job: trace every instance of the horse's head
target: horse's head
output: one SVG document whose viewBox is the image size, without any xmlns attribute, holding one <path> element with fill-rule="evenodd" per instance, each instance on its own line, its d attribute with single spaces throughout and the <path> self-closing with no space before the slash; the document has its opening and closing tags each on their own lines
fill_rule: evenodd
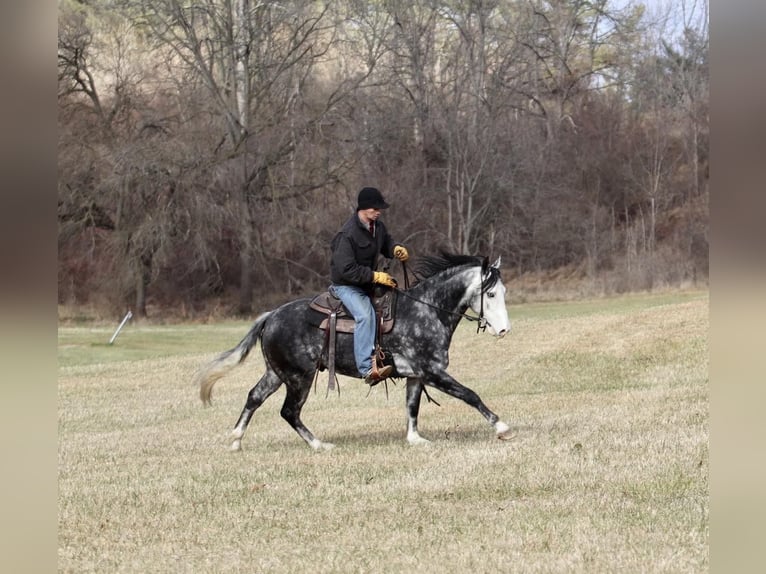
<svg viewBox="0 0 766 574">
<path fill-rule="evenodd" d="M 495 336 L 502 337 L 509 331 L 511 327 L 505 300 L 506 289 L 503 284 L 499 269 L 501 260 L 499 256 L 493 264 L 489 266 L 489 260 L 485 258 L 480 274 L 481 280 L 480 288 L 476 289 L 470 304 L 471 309 L 480 316 L 486 325 Z"/>
</svg>

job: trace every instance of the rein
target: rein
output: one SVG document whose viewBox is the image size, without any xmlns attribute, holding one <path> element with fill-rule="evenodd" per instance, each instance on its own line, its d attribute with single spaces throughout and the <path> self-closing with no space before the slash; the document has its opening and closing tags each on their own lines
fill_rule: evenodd
<svg viewBox="0 0 766 574">
<path fill-rule="evenodd" d="M 410 288 L 408 274 L 405 261 L 401 263 L 404 273 L 404 277 L 405 289 L 394 288 L 395 291 L 411 300 L 448 314 L 464 318 L 469 321 L 477 321 L 477 334 L 481 331 L 485 331 L 487 326 L 487 322 L 484 318 L 483 304 L 484 294 L 484 290 L 480 288 L 480 313 L 478 317 L 464 313 L 458 313 L 412 297 L 407 291 Z"/>
</svg>

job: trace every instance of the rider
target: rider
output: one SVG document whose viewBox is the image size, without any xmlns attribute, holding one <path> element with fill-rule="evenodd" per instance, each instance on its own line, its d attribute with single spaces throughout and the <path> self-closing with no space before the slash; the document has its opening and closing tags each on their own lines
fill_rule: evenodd
<svg viewBox="0 0 766 574">
<path fill-rule="evenodd" d="M 377 256 L 381 254 L 390 259 L 394 257 L 403 262 L 410 258 L 407 249 L 402 245 L 394 242 L 380 218 L 381 210 L 389 207 L 379 190 L 373 187 L 364 187 L 358 194 L 356 213 L 347 220 L 331 242 L 331 292 L 342 301 L 355 320 L 354 339 L 354 352 L 357 369 L 367 384 L 372 385 L 388 377 L 393 369 L 389 364 L 376 370 L 374 362 L 376 319 L 375 311 L 371 299 L 374 283 L 389 287 L 396 287 L 396 283 L 392 276 L 385 272 L 375 271 Z"/>
</svg>

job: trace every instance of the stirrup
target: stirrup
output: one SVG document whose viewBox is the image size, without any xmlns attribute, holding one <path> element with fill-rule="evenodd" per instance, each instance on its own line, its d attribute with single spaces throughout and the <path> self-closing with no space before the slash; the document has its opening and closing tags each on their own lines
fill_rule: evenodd
<svg viewBox="0 0 766 574">
<path fill-rule="evenodd" d="M 373 367 L 364 379 L 366 384 L 373 386 L 385 379 L 387 379 L 391 374 L 394 368 L 390 365 L 385 365 L 379 370 L 375 364 Z"/>
<path fill-rule="evenodd" d="M 392 365 L 383 365 L 382 361 L 384 354 L 378 345 L 374 351 L 371 358 L 371 368 L 364 379 L 366 384 L 373 386 L 389 377 L 393 370 Z"/>
</svg>

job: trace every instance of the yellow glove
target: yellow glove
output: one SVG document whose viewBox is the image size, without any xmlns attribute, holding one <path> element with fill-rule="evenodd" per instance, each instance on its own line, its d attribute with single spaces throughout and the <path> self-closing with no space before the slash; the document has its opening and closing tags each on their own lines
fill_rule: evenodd
<svg viewBox="0 0 766 574">
<path fill-rule="evenodd" d="M 408 260 L 409 256 L 407 249 L 404 246 L 398 245 L 394 247 L 393 253 L 395 258 L 403 262 L 405 262 Z"/>
<path fill-rule="evenodd" d="M 373 272 L 373 283 L 384 285 L 393 288 L 397 286 L 396 282 L 392 276 L 387 273 L 383 272 L 379 272 L 375 271 L 377 272 Z"/>
</svg>

